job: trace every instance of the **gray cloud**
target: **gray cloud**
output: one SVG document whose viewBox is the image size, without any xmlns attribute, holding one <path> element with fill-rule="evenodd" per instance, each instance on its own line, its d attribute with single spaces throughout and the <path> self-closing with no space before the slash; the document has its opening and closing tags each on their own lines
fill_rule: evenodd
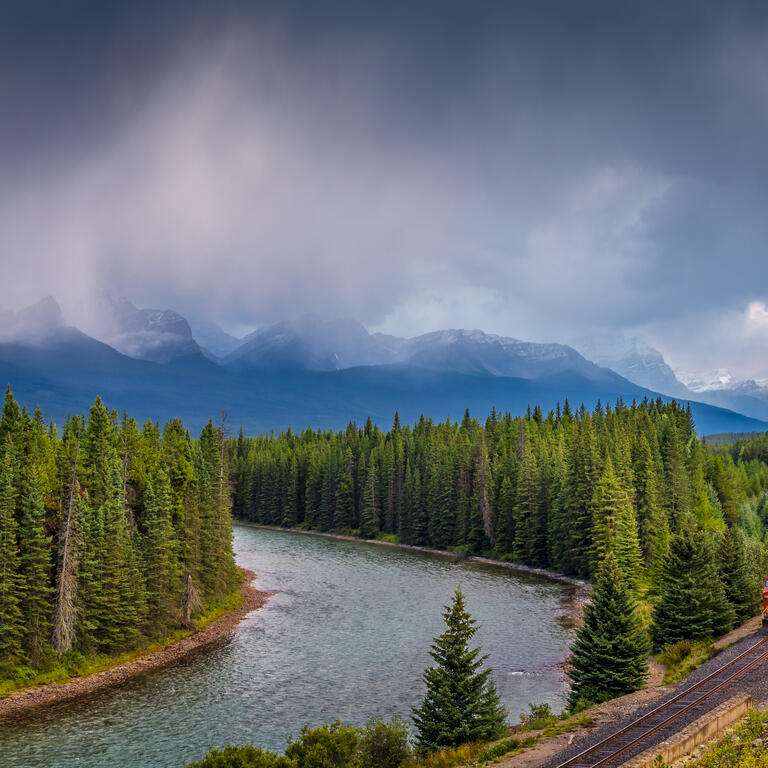
<svg viewBox="0 0 768 768">
<path fill-rule="evenodd" d="M 29 5 L 0 17 L 0 97 L 12 119 L 0 121 L 0 255 L 4 274 L 0 302 L 17 305 L 54 292 L 74 320 L 87 327 L 92 296 L 102 289 L 241 328 L 308 311 L 355 317 L 371 326 L 406 334 L 459 324 L 537 340 L 558 340 L 593 327 L 639 331 L 686 367 L 694 352 L 700 368 L 728 365 L 741 374 L 768 375 L 767 358 L 755 359 L 768 330 L 734 331 L 751 302 L 768 302 L 766 130 L 768 126 L 768 13 L 763 3 L 505 3 L 431 2 L 372 4 L 346 2 L 250 4 L 103 4 L 80 2 L 37 13 Z"/>
</svg>

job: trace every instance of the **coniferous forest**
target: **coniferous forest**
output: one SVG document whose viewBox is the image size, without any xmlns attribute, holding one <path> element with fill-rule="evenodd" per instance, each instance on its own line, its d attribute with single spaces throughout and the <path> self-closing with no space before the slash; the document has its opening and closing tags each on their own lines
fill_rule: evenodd
<svg viewBox="0 0 768 768">
<path fill-rule="evenodd" d="M 194 616 L 228 599 L 239 581 L 232 554 L 229 494 L 226 485 L 226 452 L 221 430 L 208 423 L 198 439 L 192 439 L 178 419 L 163 427 L 149 421 L 141 427 L 125 414 L 121 419 L 97 398 L 87 417 L 74 416 L 59 431 L 37 410 L 31 415 L 19 406 L 8 389 L 0 420 L 0 676 L 21 679 L 60 663 L 77 667 L 77 660 L 135 648 L 183 627 L 190 628 Z"/>
<path fill-rule="evenodd" d="M 538 406 L 521 418 L 493 411 L 483 423 L 466 413 L 461 423 L 435 423 L 423 417 L 414 427 L 402 426 L 397 417 L 388 433 L 368 421 L 362 429 L 351 423 L 344 432 L 306 430 L 250 439 L 240 436 L 235 449 L 234 515 L 261 524 L 351 533 L 367 538 L 384 537 L 410 544 L 482 554 L 590 579 L 610 552 L 627 584 L 657 604 L 659 621 L 669 613 L 676 626 L 707 591 L 710 609 L 693 638 L 718 635 L 757 611 L 761 577 L 768 563 L 765 539 L 768 522 L 768 467 L 765 438 L 711 448 L 697 437 L 690 410 L 676 402 L 655 401 L 573 410 L 566 399 L 562 408 L 545 415 Z M 657 647 L 679 639 L 672 628 L 656 628 L 653 641 Z M 681 598 L 681 582 L 688 592 Z"/>
</svg>

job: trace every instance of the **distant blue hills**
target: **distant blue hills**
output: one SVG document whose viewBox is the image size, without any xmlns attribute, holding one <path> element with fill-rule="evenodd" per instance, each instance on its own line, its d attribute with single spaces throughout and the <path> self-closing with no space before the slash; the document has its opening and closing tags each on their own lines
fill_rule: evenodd
<svg viewBox="0 0 768 768">
<path fill-rule="evenodd" d="M 61 424 L 69 414 L 84 412 L 99 394 L 111 408 L 127 411 L 139 420 L 179 417 L 194 431 L 226 409 L 231 429 L 242 427 L 247 434 L 305 428 L 344 428 L 349 421 L 363 422 L 368 416 L 384 427 L 391 423 L 396 410 L 403 422 L 415 422 L 422 414 L 435 420 L 460 419 L 466 409 L 483 419 L 495 405 L 497 411 L 521 414 L 538 403 L 546 412 L 568 398 L 573 408 L 623 400 L 669 397 L 638 385 L 605 367 L 597 366 L 566 345 L 529 343 L 474 331 L 449 330 L 410 339 L 368 333 L 361 325 L 350 321 L 324 322 L 314 316 L 277 324 L 238 341 L 208 326 L 204 338 L 222 343 L 219 350 L 199 345 L 185 319 L 171 311 L 138 310 L 125 300 L 111 301 L 101 341 L 65 324 L 56 302 L 49 298 L 21 312 L 0 314 L 0 381 L 9 383 L 18 399 L 31 409 L 39 405 L 46 416 Z M 709 404 L 690 402 L 699 434 L 768 430 L 766 422 Z"/>
</svg>

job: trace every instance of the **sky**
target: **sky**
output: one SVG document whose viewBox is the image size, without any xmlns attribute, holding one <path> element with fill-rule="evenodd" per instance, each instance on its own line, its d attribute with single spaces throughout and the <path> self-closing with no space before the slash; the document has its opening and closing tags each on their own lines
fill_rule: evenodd
<svg viewBox="0 0 768 768">
<path fill-rule="evenodd" d="M 307 312 L 355 318 L 370 328 L 408 336 L 445 327 L 475 328 L 534 341 L 560 341 L 607 332 L 637 336 L 661 350 L 675 368 L 691 372 L 725 368 L 740 377 L 768 377 L 768 5 L 763 1 L 597 2 L 593 0 L 393 0 L 387 3 L 346 0 L 250 2 L 185 0 L 146 2 L 2 0 L 0 9 L 0 307 L 16 308 L 52 293 L 75 324 L 93 325 L 93 297 L 105 291 L 130 298 L 139 306 L 176 309 L 195 320 L 214 320 L 236 332 Z"/>
</svg>

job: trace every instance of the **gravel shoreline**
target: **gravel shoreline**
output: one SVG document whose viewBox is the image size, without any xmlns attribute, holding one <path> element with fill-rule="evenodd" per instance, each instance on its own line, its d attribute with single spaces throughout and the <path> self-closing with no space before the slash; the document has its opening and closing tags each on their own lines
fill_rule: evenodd
<svg viewBox="0 0 768 768">
<path fill-rule="evenodd" d="M 268 600 L 270 593 L 257 590 L 251 583 L 257 576 L 252 570 L 240 569 L 242 573 L 240 588 L 243 600 L 240 607 L 211 622 L 202 629 L 166 647 L 86 677 L 76 678 L 69 681 L 19 690 L 0 700 L 0 721 L 45 706 L 63 702 L 91 694 L 97 691 L 120 685 L 141 675 L 173 664 L 194 652 L 212 644 L 229 634 L 245 615 L 262 607 Z"/>
</svg>

